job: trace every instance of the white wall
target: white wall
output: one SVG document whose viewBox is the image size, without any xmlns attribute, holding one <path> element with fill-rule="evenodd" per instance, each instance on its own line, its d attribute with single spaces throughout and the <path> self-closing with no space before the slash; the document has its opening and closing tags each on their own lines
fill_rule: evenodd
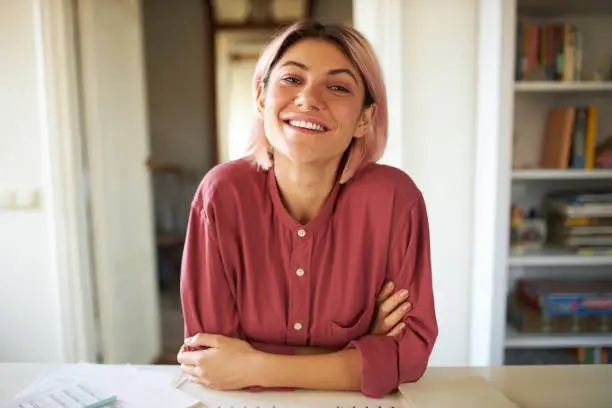
<svg viewBox="0 0 612 408">
<path fill-rule="evenodd" d="M 80 38 L 83 125 L 85 130 L 88 175 L 90 182 L 92 241 L 99 314 L 101 351 L 104 363 L 149 363 L 158 358 L 161 348 L 159 306 L 156 269 L 151 182 L 146 162 L 150 152 L 148 136 L 148 118 L 144 69 L 141 1 L 116 1 L 80 0 L 78 18 Z"/>
<path fill-rule="evenodd" d="M 476 67 L 477 47 L 476 28 L 477 0 L 450 2 L 446 0 L 421 0 L 408 2 L 403 9 L 405 21 L 403 36 L 407 71 L 401 88 L 407 99 L 404 115 L 404 167 L 422 189 L 427 203 L 430 219 L 433 273 L 440 332 L 440 337 L 434 357 L 434 362 L 441 365 L 467 365 L 469 357 L 470 301 L 474 179 Z"/>
<path fill-rule="evenodd" d="M 41 194 L 41 206 L 27 210 L 12 210 L 0 208 L 0 332 L 0 361 L 34 361 L 55 362 L 63 360 L 62 330 L 60 322 L 59 288 L 55 266 L 57 262 L 52 227 L 52 213 L 49 205 L 50 183 L 48 176 L 50 172 L 46 119 L 43 77 L 43 62 L 40 47 L 41 40 L 38 10 L 38 1 L 32 0 L 0 1 L 0 16 L 4 17 L 0 26 L 0 54 L 2 58 L 0 65 L 0 121 L 2 128 L 0 135 L 0 190 L 37 189 Z"/>
<path fill-rule="evenodd" d="M 201 177 L 211 166 L 213 157 L 211 144 L 215 135 L 212 127 L 213 111 L 213 99 L 209 84 L 212 73 L 210 69 L 210 58 L 206 48 L 211 35 L 210 28 L 205 23 L 206 18 L 202 0 L 183 0 L 179 1 L 157 0 L 148 0 L 143 2 L 144 33 L 145 37 L 150 137 L 152 155 L 159 160 L 178 164 L 194 171 Z M 186 224 L 187 211 L 198 181 L 197 179 L 187 184 L 181 193 L 185 206 L 178 221 L 181 228 Z M 158 210 L 168 196 L 177 193 L 166 189 L 157 179 L 156 186 L 156 205 Z"/>
<path fill-rule="evenodd" d="M 355 26 L 370 38 L 380 56 L 384 68 L 390 103 L 390 136 L 386 161 L 407 171 L 422 190 L 428 207 L 431 235 L 432 260 L 434 287 L 440 335 L 432 356 L 431 365 L 468 365 L 470 340 L 470 306 L 472 267 L 472 232 L 474 183 L 475 115 L 477 40 L 477 0 L 452 1 L 442 0 L 384 0 L 374 5 L 367 0 L 354 0 Z"/>
</svg>

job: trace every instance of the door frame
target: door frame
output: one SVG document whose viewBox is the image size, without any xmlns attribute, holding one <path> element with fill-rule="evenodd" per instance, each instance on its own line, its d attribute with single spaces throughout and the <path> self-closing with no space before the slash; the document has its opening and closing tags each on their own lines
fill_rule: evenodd
<svg viewBox="0 0 612 408">
<path fill-rule="evenodd" d="M 502 365 L 504 360 L 506 320 L 507 263 L 508 253 L 507 244 L 510 207 L 512 132 L 514 87 L 513 80 L 514 43 L 516 0 L 478 0 L 478 34 L 476 112 L 476 127 L 474 175 L 474 200 L 471 299 L 469 365 L 474 366 Z"/>
<path fill-rule="evenodd" d="M 64 362 L 98 362 L 101 357 L 98 339 L 98 327 L 95 310 L 97 302 L 93 288 L 93 269 L 91 239 L 91 225 L 88 215 L 88 179 L 85 167 L 84 140 L 84 130 L 82 119 L 78 56 L 78 37 L 76 21 L 77 0 L 40 0 L 37 15 L 40 42 L 39 47 L 42 63 L 39 69 L 47 124 L 45 135 L 47 158 L 50 165 L 48 206 L 50 210 L 50 233 L 55 263 L 51 266 L 56 275 L 59 290 L 58 297 L 61 320 L 61 349 Z"/>
</svg>

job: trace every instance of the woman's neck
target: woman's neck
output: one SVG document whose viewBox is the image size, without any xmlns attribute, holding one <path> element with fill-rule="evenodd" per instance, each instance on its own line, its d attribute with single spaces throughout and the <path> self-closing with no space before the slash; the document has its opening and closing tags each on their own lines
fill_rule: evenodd
<svg viewBox="0 0 612 408">
<path fill-rule="evenodd" d="M 307 165 L 292 162 L 285 157 L 277 154 L 273 163 L 280 195 L 287 210 L 292 217 L 301 224 L 306 224 L 316 217 L 323 206 L 336 181 L 339 160 L 335 160 L 325 164 Z"/>
</svg>

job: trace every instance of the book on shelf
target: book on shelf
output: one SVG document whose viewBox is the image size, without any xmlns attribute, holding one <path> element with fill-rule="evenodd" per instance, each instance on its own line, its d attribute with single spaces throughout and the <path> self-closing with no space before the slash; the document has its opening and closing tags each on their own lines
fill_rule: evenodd
<svg viewBox="0 0 612 408">
<path fill-rule="evenodd" d="M 612 364 L 612 349 L 609 347 L 570 347 L 566 348 L 510 348 L 506 350 L 506 358 L 505 365 L 562 365 L 585 364 Z"/>
<path fill-rule="evenodd" d="M 543 206 L 546 218 L 548 236 L 547 241 L 551 244 L 571 250 L 591 250 L 612 249 L 612 190 L 584 190 L 576 192 L 557 192 L 549 194 L 544 200 Z"/>
<path fill-rule="evenodd" d="M 595 105 L 588 106 L 573 106 L 557 107 L 550 110 L 547 116 L 541 162 L 541 167 L 547 169 L 583 169 L 587 170 L 594 169 L 596 164 L 596 158 L 597 122 L 598 110 Z"/>
<path fill-rule="evenodd" d="M 582 34 L 575 25 L 569 23 L 553 24 L 541 24 L 531 21 L 524 20 L 517 22 L 516 37 L 516 55 L 515 80 L 541 80 L 569 82 L 582 80 Z"/>
<path fill-rule="evenodd" d="M 593 347 L 581 347 L 576 349 L 577 364 L 612 364 L 612 349 L 608 347 L 603 347 L 599 348 Z"/>
</svg>

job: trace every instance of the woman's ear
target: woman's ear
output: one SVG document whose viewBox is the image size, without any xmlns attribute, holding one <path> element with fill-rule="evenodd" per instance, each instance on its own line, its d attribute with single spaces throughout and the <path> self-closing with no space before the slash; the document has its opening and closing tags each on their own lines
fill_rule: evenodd
<svg viewBox="0 0 612 408">
<path fill-rule="evenodd" d="M 363 110 L 360 117 L 354 137 L 359 138 L 363 137 L 369 129 L 373 126 L 374 118 L 376 111 L 376 105 L 372 104 Z"/>
<path fill-rule="evenodd" d="M 256 100 L 257 112 L 259 117 L 263 117 L 263 115 L 265 104 L 265 91 L 263 81 L 261 81 L 257 89 L 256 96 Z"/>
</svg>

